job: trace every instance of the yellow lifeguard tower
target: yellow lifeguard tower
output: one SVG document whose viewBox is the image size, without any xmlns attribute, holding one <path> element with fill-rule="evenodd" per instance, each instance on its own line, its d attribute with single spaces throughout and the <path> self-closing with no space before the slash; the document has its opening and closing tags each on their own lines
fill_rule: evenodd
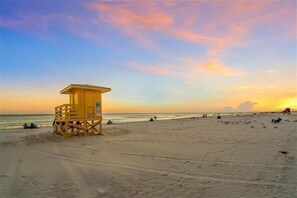
<svg viewBox="0 0 297 198">
<path fill-rule="evenodd" d="M 106 87 L 102 87 L 84 84 L 71 84 L 59 92 L 62 94 L 69 94 L 69 104 L 65 104 L 55 107 L 55 118 L 53 126 L 54 128 L 54 133 L 68 137 L 74 135 L 78 135 L 82 134 L 85 135 L 89 133 L 92 134 L 102 134 L 102 103 L 101 94 L 108 92 L 112 89 Z"/>
</svg>

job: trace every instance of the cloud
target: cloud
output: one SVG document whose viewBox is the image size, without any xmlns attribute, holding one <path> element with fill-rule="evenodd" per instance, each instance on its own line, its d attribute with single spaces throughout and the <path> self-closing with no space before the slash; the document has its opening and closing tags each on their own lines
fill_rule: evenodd
<svg viewBox="0 0 297 198">
<path fill-rule="evenodd" d="M 199 69 L 205 72 L 213 74 L 217 74 L 225 76 L 237 76 L 242 74 L 242 72 L 237 69 L 233 69 L 229 67 L 223 65 L 217 60 L 210 60 L 210 61 L 204 64 L 198 66 L 198 70 Z"/>
<path fill-rule="evenodd" d="M 272 26 L 278 31 L 270 31 L 263 39 L 268 38 L 281 32 L 292 29 L 295 11 L 291 7 L 290 3 L 281 4 L 274 2 L 258 2 L 251 4 L 240 0 L 240 2 L 184 2 L 186 3 L 177 2 L 169 5 L 165 4 L 147 3 L 142 4 L 118 3 L 85 3 L 87 8 L 96 12 L 99 20 L 105 23 L 114 30 L 125 36 L 135 40 L 136 42 L 144 47 L 160 50 L 159 38 L 173 39 L 196 44 L 203 49 L 206 53 L 204 60 L 192 64 L 182 63 L 178 64 L 186 71 L 180 71 L 177 67 L 173 68 L 169 67 L 164 69 L 158 65 L 154 66 L 139 67 L 138 70 L 145 72 L 166 75 L 176 75 L 181 76 L 193 84 L 197 78 L 195 75 L 200 74 L 207 74 L 223 76 L 242 76 L 245 72 L 237 68 L 222 64 L 222 59 L 230 49 L 247 46 L 253 42 L 261 35 L 256 33 L 254 29 L 261 29 L 270 30 Z M 280 30 L 275 27 L 283 26 L 285 20 L 287 24 Z M 209 11 L 212 11 L 211 16 Z M 285 15 L 286 11 L 288 15 Z"/>
<path fill-rule="evenodd" d="M 255 27 L 260 27 L 273 24 L 273 27 L 284 26 L 281 31 L 292 29 L 295 13 L 291 3 L 281 3 L 269 1 L 252 3 L 243 1 L 237 2 L 180 2 L 171 5 L 151 3 L 134 4 L 126 3 L 89 3 L 85 4 L 87 8 L 98 11 L 98 17 L 103 21 L 126 35 L 135 39 L 141 44 L 147 46 L 148 43 L 153 46 L 155 34 L 195 43 L 205 43 L 209 56 L 212 58 L 219 56 L 227 50 L 231 48 L 245 45 L 249 41 Z M 272 34 L 278 32 L 276 31 L 269 33 Z M 210 15 L 211 10 L 214 14 Z M 285 24 L 281 21 L 286 21 Z"/>
<path fill-rule="evenodd" d="M 242 103 L 238 106 L 237 111 L 243 112 L 247 112 L 252 111 L 254 106 L 258 103 L 255 102 L 247 101 Z"/>
<path fill-rule="evenodd" d="M 134 38 L 141 43 L 143 41 L 154 42 L 153 34 L 157 33 L 166 37 L 170 37 L 186 41 L 208 43 L 209 53 L 212 54 L 216 51 L 224 50 L 228 48 L 244 44 L 248 41 L 248 36 L 253 33 L 254 27 L 271 28 L 278 31 L 269 32 L 269 34 L 284 33 L 296 33 L 295 16 L 296 11 L 294 2 L 263 1 L 250 3 L 246 1 L 238 1 L 224 2 L 216 1 L 206 2 L 186 1 L 188 2 L 177 1 L 173 3 L 149 1 L 139 3 L 123 2 L 113 2 L 109 1 L 101 2 L 83 2 L 77 1 L 70 5 L 65 3 L 62 7 L 58 2 L 35 3 L 33 7 L 31 3 L 23 3 L 18 6 L 13 7 L 13 17 L 1 16 L 0 24 L 1 26 L 25 31 L 31 28 L 44 29 L 50 28 L 53 24 L 59 24 L 66 28 L 76 26 L 75 30 L 71 29 L 70 31 L 82 32 L 83 37 L 85 33 L 84 29 L 77 25 L 83 25 L 94 31 L 92 27 L 100 26 L 102 29 L 102 22 L 126 35 Z"/>
<path fill-rule="evenodd" d="M 211 75 L 215 76 L 230 77 L 244 76 L 246 72 L 244 70 L 236 68 L 237 67 L 228 66 L 222 63 L 217 59 L 207 59 L 204 61 L 187 58 L 180 64 L 182 65 L 186 68 L 188 68 L 187 73 L 189 74 L 186 76 L 190 76 L 193 74 L 197 74 L 207 76 Z"/>
<path fill-rule="evenodd" d="M 255 102 L 247 101 L 245 102 L 244 102 L 240 104 L 239 105 L 237 108 L 233 108 L 229 106 L 226 106 L 222 109 L 220 110 L 223 112 L 250 112 L 254 110 L 255 105 L 257 105 L 257 103 Z"/>
<path fill-rule="evenodd" d="M 245 71 L 223 65 L 217 60 L 210 61 L 205 63 L 198 60 L 188 59 L 183 59 L 178 62 L 171 64 L 167 63 L 145 64 L 131 61 L 122 64 L 127 68 L 139 71 L 140 72 L 157 75 L 166 76 L 175 76 L 183 79 L 185 83 L 192 86 L 196 86 L 199 82 L 199 79 L 204 79 L 210 76 L 223 77 L 238 77 L 244 75 Z"/>
<path fill-rule="evenodd" d="M 86 3 L 85 6 L 90 9 L 98 11 L 98 15 L 99 19 L 107 24 L 125 35 L 135 39 L 137 41 L 142 45 L 150 48 L 157 49 L 158 47 L 150 37 L 152 33 L 157 32 L 165 28 L 170 25 L 174 21 L 171 17 L 162 12 L 153 11 L 148 7 L 149 11 L 145 11 L 145 13 L 140 13 L 139 10 L 132 10 L 128 9 L 123 6 L 112 4 L 113 5 L 108 4 L 98 3 Z"/>
<path fill-rule="evenodd" d="M 57 26 L 77 35 L 94 40 L 98 40 L 102 39 L 102 31 L 111 32 L 117 31 L 117 32 L 133 39 L 142 46 L 154 49 L 159 49 L 159 44 L 156 40 L 161 37 L 181 40 L 187 42 L 196 43 L 202 46 L 206 51 L 209 59 L 217 59 L 231 48 L 245 46 L 259 35 L 255 30 L 256 27 L 270 32 L 261 37 L 265 39 L 274 35 L 279 36 L 296 36 L 295 16 L 296 10 L 293 2 L 262 1 L 252 3 L 244 1 L 240 1 L 222 2 L 218 1 L 206 2 L 185 2 L 177 1 L 173 3 L 163 2 L 144 2 L 138 3 L 124 2 L 114 2 L 107 1 L 103 2 L 75 2 L 72 6 L 66 5 L 65 9 L 61 9 L 56 2 L 48 2 L 45 7 L 43 4 L 34 3 L 34 8 L 28 4 L 22 8 L 22 6 L 16 6 L 12 17 L 0 17 L 0 26 L 16 30 L 42 35 L 46 32 L 50 32 Z"/>
<path fill-rule="evenodd" d="M 43 36 L 47 33 L 56 30 L 65 29 L 73 34 L 89 39 L 96 42 L 114 42 L 109 33 L 122 37 L 127 37 L 144 47 L 159 50 L 165 42 L 158 42 L 163 38 L 177 40 L 193 44 L 197 44 L 205 53 L 204 57 L 200 60 L 194 60 L 189 63 L 182 61 L 176 64 L 158 65 L 145 65 L 138 63 L 129 66 L 143 72 L 152 73 L 162 75 L 174 75 L 181 76 L 188 81 L 195 82 L 197 75 L 240 76 L 246 73 L 238 69 L 240 65 L 229 66 L 224 63 L 224 56 L 230 48 L 245 47 L 255 39 L 259 40 L 259 36 L 264 39 L 273 36 L 280 36 L 277 34 L 285 34 L 292 31 L 296 26 L 294 22 L 296 10 L 292 8 L 294 4 L 289 2 L 278 2 L 270 1 L 250 3 L 245 1 L 219 2 L 221 1 L 203 2 L 189 2 L 160 3 L 155 1 L 142 3 L 135 3 L 127 2 L 123 3 L 105 1 L 107 2 L 90 2 L 86 3 L 78 2 L 74 2 L 75 6 L 70 9 L 62 9 L 54 8 L 58 4 L 52 3 L 47 7 L 51 7 L 50 11 L 45 12 L 41 9 L 16 10 L 13 17 L 0 17 L 0 26 L 16 30 L 23 31 Z M 256 33 L 260 28 L 270 32 L 264 36 Z M 169 47 L 162 50 L 171 51 Z M 256 32 L 254 28 L 258 28 Z M 270 31 L 272 27 L 274 31 Z"/>
<path fill-rule="evenodd" d="M 127 6 L 127 4 L 89 3 L 85 3 L 86 7 L 90 9 L 98 11 L 98 18 L 108 24 L 116 30 L 118 30 L 125 35 L 130 37 L 138 41 L 142 45 L 148 47 L 156 48 L 156 45 L 154 41 L 154 36 L 158 35 L 159 36 L 178 39 L 180 40 L 193 42 L 204 43 L 216 42 L 217 39 L 206 34 L 199 33 L 188 28 L 179 27 L 178 21 L 180 16 L 169 11 L 167 6 L 160 6 L 158 7 L 154 4 L 150 4 L 146 5 L 146 3 L 141 6 L 137 5 L 133 6 Z M 183 24 L 186 21 L 182 21 Z"/>
<path fill-rule="evenodd" d="M 146 13 L 146 15 L 131 11 L 127 9 L 118 6 L 114 6 L 101 4 L 92 3 L 88 3 L 87 6 L 88 7 L 92 9 L 95 9 L 99 11 L 99 17 L 104 21 L 114 25 L 123 28 L 125 31 L 125 27 L 132 25 L 132 26 L 136 26 L 138 28 L 140 27 L 144 29 L 148 29 L 161 27 L 166 26 L 172 23 L 172 18 L 171 18 L 163 13 L 159 12 L 152 12 Z"/>
<path fill-rule="evenodd" d="M 275 85 L 239 85 L 241 86 L 236 86 L 232 89 L 239 90 L 252 90 L 263 91 L 274 89 L 278 87 Z"/>
</svg>

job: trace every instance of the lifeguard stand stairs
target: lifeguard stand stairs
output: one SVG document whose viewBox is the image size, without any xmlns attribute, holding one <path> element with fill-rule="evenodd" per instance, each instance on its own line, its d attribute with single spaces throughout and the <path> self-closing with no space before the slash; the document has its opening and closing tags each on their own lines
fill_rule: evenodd
<svg viewBox="0 0 297 198">
<path fill-rule="evenodd" d="M 98 134 L 102 134 L 102 103 L 101 94 L 108 92 L 112 89 L 106 87 L 102 87 L 84 84 L 71 84 L 59 92 L 62 94 L 69 94 L 69 104 L 65 104 L 55 107 L 55 118 L 53 126 L 54 133 L 67 137 L 74 135 Z"/>
</svg>

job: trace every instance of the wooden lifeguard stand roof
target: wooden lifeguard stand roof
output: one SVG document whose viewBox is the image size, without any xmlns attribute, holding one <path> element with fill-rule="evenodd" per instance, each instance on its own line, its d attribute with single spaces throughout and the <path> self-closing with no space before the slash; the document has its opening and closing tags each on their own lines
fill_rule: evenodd
<svg viewBox="0 0 297 198">
<path fill-rule="evenodd" d="M 71 93 L 73 89 L 85 89 L 99 91 L 102 93 L 105 93 L 111 91 L 111 88 L 104 87 L 91 85 L 85 84 L 71 84 L 59 92 L 62 94 L 67 94 Z"/>
</svg>

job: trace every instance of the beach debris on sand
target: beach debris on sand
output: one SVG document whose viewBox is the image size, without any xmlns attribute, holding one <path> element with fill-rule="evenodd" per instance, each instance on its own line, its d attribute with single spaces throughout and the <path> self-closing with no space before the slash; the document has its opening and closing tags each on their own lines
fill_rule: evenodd
<svg viewBox="0 0 297 198">
<path fill-rule="evenodd" d="M 283 150 L 279 151 L 279 153 L 281 153 L 285 155 L 286 155 L 290 152 L 286 151 L 281 151 Z"/>
<path fill-rule="evenodd" d="M 279 122 L 283 119 L 279 118 L 278 119 L 274 120 L 276 119 L 272 119 L 271 122 L 274 123 L 281 123 Z"/>
</svg>

